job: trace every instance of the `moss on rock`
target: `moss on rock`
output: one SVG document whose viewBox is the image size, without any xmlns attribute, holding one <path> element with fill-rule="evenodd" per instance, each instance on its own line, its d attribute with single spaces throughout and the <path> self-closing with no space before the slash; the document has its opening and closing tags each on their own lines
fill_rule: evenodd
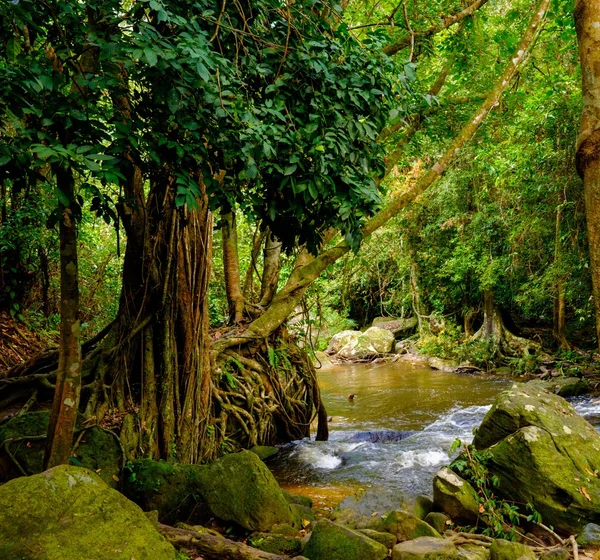
<svg viewBox="0 0 600 560">
<path fill-rule="evenodd" d="M 490 560 L 513 560 L 526 559 L 535 560 L 536 557 L 534 553 L 530 548 L 523 544 L 502 539 L 495 539 L 490 548 Z"/>
<path fill-rule="evenodd" d="M 134 504 L 117 491 L 110 488 L 93 471 L 71 466 L 59 466 L 41 474 L 15 479 L 0 487 L 0 558 L 16 560 L 79 560 L 86 558 L 101 560 L 176 560 L 175 550 L 157 531 L 138 506 Z"/>
<path fill-rule="evenodd" d="M 302 552 L 302 544 L 300 539 L 295 536 L 267 533 L 255 532 L 248 538 L 248 544 L 255 548 L 272 554 L 292 556 L 296 556 Z"/>
<path fill-rule="evenodd" d="M 388 551 L 386 547 L 362 534 L 325 519 L 317 523 L 305 548 L 303 554 L 311 560 L 331 560 L 335 559 L 370 560 L 382 560 L 387 557 Z"/>
<path fill-rule="evenodd" d="M 454 522 L 461 524 L 471 524 L 476 522 L 478 518 L 479 503 L 477 493 L 470 484 L 448 468 L 444 467 L 434 476 L 433 486 L 434 502 L 437 506 L 451 517 Z"/>
<path fill-rule="evenodd" d="M 460 556 L 456 547 L 450 540 L 431 537 L 422 537 L 410 541 L 406 541 L 395 546 L 392 551 L 392 560 L 459 560 Z"/>
<path fill-rule="evenodd" d="M 384 530 L 396 536 L 397 540 L 401 542 L 414 539 L 421 537 L 432 537 L 441 538 L 440 534 L 426 522 L 421 520 L 407 512 L 400 510 L 395 510 L 387 515 L 383 527 Z"/>
</svg>

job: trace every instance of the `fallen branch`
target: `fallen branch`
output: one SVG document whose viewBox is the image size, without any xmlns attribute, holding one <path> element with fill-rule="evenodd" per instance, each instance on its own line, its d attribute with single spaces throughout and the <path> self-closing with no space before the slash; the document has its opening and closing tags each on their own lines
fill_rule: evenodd
<svg viewBox="0 0 600 560">
<path fill-rule="evenodd" d="M 161 534 L 177 549 L 202 555 L 207 560 L 287 560 L 285 557 L 269 553 L 250 547 L 246 544 L 230 540 L 224 537 L 218 536 L 211 534 L 179 529 L 159 523 L 158 527 Z"/>
</svg>

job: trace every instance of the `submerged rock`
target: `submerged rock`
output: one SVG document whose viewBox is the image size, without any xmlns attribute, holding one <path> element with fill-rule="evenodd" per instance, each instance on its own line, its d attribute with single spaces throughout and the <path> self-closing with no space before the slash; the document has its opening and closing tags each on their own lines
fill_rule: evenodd
<svg viewBox="0 0 600 560">
<path fill-rule="evenodd" d="M 388 548 L 363 534 L 334 523 L 325 518 L 317 523 L 302 554 L 310 560 L 382 560 L 388 557 Z"/>
<path fill-rule="evenodd" d="M 161 521 L 197 521 L 201 523 L 214 516 L 226 521 L 232 521 L 249 530 L 256 531 L 267 531 L 276 524 L 298 525 L 299 520 L 292 510 L 273 475 L 256 454 L 249 451 L 228 455 L 207 465 L 176 465 L 144 459 L 132 462 L 129 466 L 130 473 L 124 483 L 124 492 L 145 509 L 158 510 Z"/>
<path fill-rule="evenodd" d="M 395 545 L 392 552 L 392 560 L 457 560 L 460 558 L 456 547 L 450 540 L 431 537 L 423 537 L 408 541 Z"/>
<path fill-rule="evenodd" d="M 345 498 L 338 506 L 331 516 L 336 522 L 356 529 L 372 529 L 380 531 L 384 530 L 385 516 L 395 510 L 403 510 L 422 520 L 434 507 L 433 503 L 428 497 L 405 494 L 396 490 L 387 488 L 371 488 L 356 495 Z"/>
<path fill-rule="evenodd" d="M 577 533 L 589 522 L 600 522 L 600 436 L 593 427 L 580 416 L 567 401 L 532 384 L 516 385 L 500 394 L 477 431 L 473 443 L 477 449 L 490 449 L 492 456 L 488 463 L 489 473 L 499 478 L 498 494 L 514 501 L 533 504 L 546 525 L 553 525 L 558 532 Z"/>
<path fill-rule="evenodd" d="M 435 505 L 448 514 L 453 521 L 458 524 L 473 524 L 478 520 L 479 502 L 478 497 L 476 492 L 470 484 L 448 468 L 444 466 L 436 475 L 433 482 L 433 487 L 434 501 Z"/>
<path fill-rule="evenodd" d="M 37 475 L 15 479 L 0 487 L 0 558 L 19 560 L 79 560 L 83 558 L 98 560 L 176 560 L 175 550 L 158 532 L 139 507 L 102 481 L 95 473 L 86 469 L 63 465 Z"/>
<path fill-rule="evenodd" d="M 444 372 L 454 372 L 459 367 L 459 363 L 455 361 L 436 357 L 428 357 L 428 363 L 431 368 L 437 370 Z"/>
<path fill-rule="evenodd" d="M 351 443 L 362 442 L 379 443 L 398 442 L 414 434 L 412 431 L 388 430 L 374 430 L 376 431 L 357 432 L 345 441 Z"/>
</svg>

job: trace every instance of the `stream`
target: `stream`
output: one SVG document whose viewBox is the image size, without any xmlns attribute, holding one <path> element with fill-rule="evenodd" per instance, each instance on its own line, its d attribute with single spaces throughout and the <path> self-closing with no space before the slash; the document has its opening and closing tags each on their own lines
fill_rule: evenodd
<svg viewBox="0 0 600 560">
<path fill-rule="evenodd" d="M 326 442 L 304 440 L 286 445 L 269 465 L 282 487 L 311 497 L 326 510 L 357 489 L 373 486 L 382 486 L 431 495 L 432 479 L 439 468 L 450 461 L 448 453 L 452 443 L 457 437 L 466 442 L 472 441 L 472 432 L 480 423 L 497 394 L 513 381 L 500 378 L 446 373 L 401 362 L 400 363 L 343 365 L 318 373 L 322 395 L 330 420 L 330 439 Z M 600 423 L 600 404 L 596 404 L 589 398 L 579 398 L 572 402 L 578 411 L 594 424 Z"/>
</svg>

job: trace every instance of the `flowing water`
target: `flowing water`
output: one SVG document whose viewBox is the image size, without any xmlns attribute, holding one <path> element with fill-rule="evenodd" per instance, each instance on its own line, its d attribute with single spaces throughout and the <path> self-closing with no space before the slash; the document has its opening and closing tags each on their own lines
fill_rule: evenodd
<svg viewBox="0 0 600 560">
<path fill-rule="evenodd" d="M 449 449 L 456 437 L 467 443 L 472 440 L 472 430 L 479 425 L 495 397 L 510 382 L 499 378 L 463 375 L 438 371 L 403 363 L 370 365 L 344 365 L 318 374 L 323 399 L 330 417 L 330 439 L 326 442 L 303 440 L 284 447 L 270 466 L 282 486 L 290 490 L 310 495 L 319 503 L 331 506 L 359 487 L 382 486 L 430 495 L 433 476 L 442 465 L 449 463 Z M 600 420 L 600 406 L 587 397 L 574 402 L 578 411 L 591 421 Z"/>
</svg>

